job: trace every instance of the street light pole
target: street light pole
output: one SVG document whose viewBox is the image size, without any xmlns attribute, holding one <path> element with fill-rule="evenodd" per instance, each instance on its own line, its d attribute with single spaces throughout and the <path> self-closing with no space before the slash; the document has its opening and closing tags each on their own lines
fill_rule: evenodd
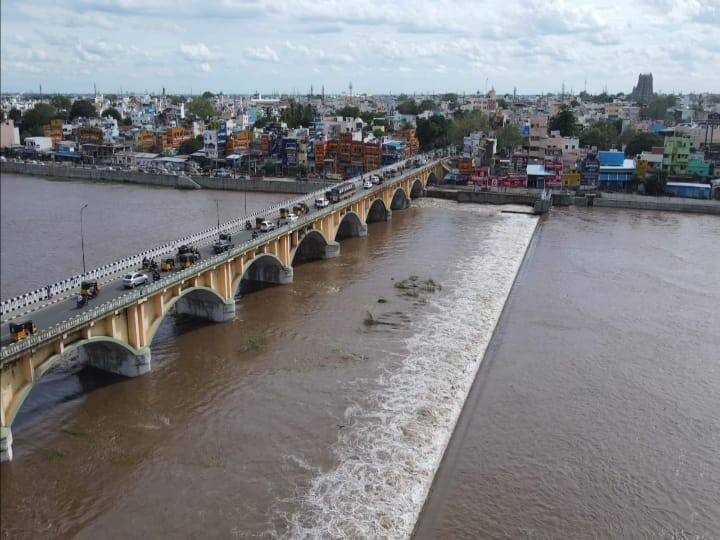
<svg viewBox="0 0 720 540">
<path fill-rule="evenodd" d="M 85 256 L 84 249 L 84 244 L 83 221 L 83 213 L 84 209 L 89 205 L 86 202 L 80 209 L 81 243 L 82 258 L 83 270 L 83 276 L 86 272 Z"/>
<path fill-rule="evenodd" d="M 217 220 L 217 226 L 219 236 L 220 234 L 220 228 L 219 209 L 219 199 L 216 199 Z"/>
</svg>

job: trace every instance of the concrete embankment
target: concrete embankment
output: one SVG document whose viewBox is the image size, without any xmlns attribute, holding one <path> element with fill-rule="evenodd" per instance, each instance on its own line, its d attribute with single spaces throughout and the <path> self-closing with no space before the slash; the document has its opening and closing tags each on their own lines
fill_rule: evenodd
<svg viewBox="0 0 720 540">
<path fill-rule="evenodd" d="M 86 168 L 55 164 L 40 165 L 36 164 L 12 162 L 2 163 L 1 172 L 33 175 L 51 178 L 74 179 L 101 182 L 111 182 L 140 184 L 183 189 L 198 189 L 201 187 L 188 177 L 171 174 L 140 173 L 135 171 L 99 169 Z"/>
<path fill-rule="evenodd" d="M 688 213 L 699 213 L 720 215 L 720 201 L 687 199 L 668 197 L 654 197 L 625 194 L 611 194 L 605 193 L 588 197 L 582 196 L 576 197 L 571 192 L 552 193 L 552 206 L 589 206 L 609 208 L 634 209 L 662 211 L 672 211 Z M 460 202 L 468 202 L 486 204 L 516 204 L 534 206 L 539 199 L 539 194 L 524 191 L 502 192 L 477 192 L 459 187 L 428 187 L 427 192 L 428 197 L 451 199 Z"/>
<path fill-rule="evenodd" d="M 99 182 L 106 182 L 129 183 L 184 189 L 207 189 L 296 194 L 300 195 L 322 189 L 331 184 L 322 182 L 298 182 L 293 180 L 279 179 L 256 179 L 244 180 L 228 178 L 213 178 L 205 176 L 193 176 L 169 174 L 142 173 L 137 171 L 98 169 L 87 168 L 55 164 L 40 165 L 36 164 L 12 162 L 4 162 L 0 168 L 1 173 L 10 173 L 23 174 L 61 179 L 72 179 Z"/>
</svg>

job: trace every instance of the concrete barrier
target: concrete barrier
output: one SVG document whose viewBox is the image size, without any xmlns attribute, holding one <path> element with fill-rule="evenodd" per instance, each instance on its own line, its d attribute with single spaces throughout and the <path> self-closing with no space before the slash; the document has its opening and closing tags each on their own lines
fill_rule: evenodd
<svg viewBox="0 0 720 540">
<path fill-rule="evenodd" d="M 626 209 L 637 209 L 661 211 L 670 211 L 688 213 L 696 213 L 720 215 L 720 202 L 712 201 L 707 201 L 675 199 L 666 197 L 658 198 L 649 197 L 620 199 L 607 196 L 595 198 L 593 205 L 597 207 L 619 208 Z"/>
<path fill-rule="evenodd" d="M 306 194 L 323 189 L 328 189 L 337 182 L 316 182 L 306 181 L 300 182 L 292 180 L 244 179 L 225 178 L 221 177 L 194 176 L 192 178 L 197 184 L 206 189 L 247 191 L 256 192 L 302 194 Z"/>
</svg>

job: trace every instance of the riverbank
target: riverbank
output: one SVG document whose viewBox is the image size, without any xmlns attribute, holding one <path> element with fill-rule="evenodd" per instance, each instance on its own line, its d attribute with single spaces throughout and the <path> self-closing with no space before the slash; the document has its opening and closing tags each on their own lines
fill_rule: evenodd
<svg viewBox="0 0 720 540">
<path fill-rule="evenodd" d="M 19 174 L 37 176 L 58 180 L 70 179 L 95 182 L 133 184 L 180 189 L 202 189 L 291 194 L 307 194 L 330 185 L 326 182 L 299 182 L 292 179 L 253 179 L 247 180 L 196 175 L 143 173 L 136 171 L 85 168 L 60 164 L 36 164 L 20 162 L 4 162 L 0 167 L 0 174 Z"/>
</svg>

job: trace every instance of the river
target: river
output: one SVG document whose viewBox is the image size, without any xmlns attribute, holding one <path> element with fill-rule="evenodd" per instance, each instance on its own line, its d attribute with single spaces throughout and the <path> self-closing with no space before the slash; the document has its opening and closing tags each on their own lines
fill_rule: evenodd
<svg viewBox="0 0 720 540">
<path fill-rule="evenodd" d="M 652 530 L 658 513 L 622 513 L 623 494 L 643 495 L 645 483 L 653 483 L 677 516 L 693 505 L 697 532 L 718 523 L 712 480 L 717 480 L 717 427 L 708 415 L 718 408 L 717 338 L 708 329 L 708 312 L 718 290 L 669 277 L 673 270 L 706 274 L 717 260 L 707 240 L 718 234 L 718 220 L 699 216 L 581 211 L 556 212 L 541 225 L 474 388 L 470 388 L 538 220 L 533 216 L 502 213 L 498 208 L 422 199 L 387 222 L 370 224 L 368 237 L 344 240 L 340 258 L 297 265 L 291 285 L 263 289 L 239 298 L 236 320 L 216 325 L 182 316 L 168 316 L 152 343 L 153 373 L 134 379 L 118 378 L 68 363 L 40 380 L 13 423 L 15 460 L 1 465 L 2 525 L 5 537 L 302 537 L 401 538 L 410 535 L 468 392 L 472 391 L 417 532 L 427 538 L 531 536 L 522 514 L 530 507 L 533 537 L 604 535 L 619 517 L 630 537 Z M 25 216 L 28 196 L 51 183 L 58 206 L 75 208 L 88 188 L 116 195 L 102 222 L 135 224 L 138 244 L 155 243 L 213 224 L 214 198 L 229 206 L 244 203 L 241 193 L 178 192 L 134 186 L 120 196 L 115 185 L 64 183 L 24 178 L 15 204 L 5 205 L 6 176 L 2 176 L 3 290 L 25 289 L 5 275 L 24 276 L 10 253 L 25 252 L 13 235 L 5 237 L 5 224 Z M 668 327 L 648 327 L 630 306 L 639 293 L 654 317 L 668 316 L 667 302 L 700 298 L 696 308 L 677 310 L 676 325 L 696 332 L 663 355 L 667 337 L 645 351 L 642 337 Z M 665 451 L 649 452 L 620 486 L 609 471 L 635 447 L 618 442 L 640 436 Z M 687 440 L 682 462 L 707 480 L 688 475 L 669 483 L 658 455 L 676 449 L 665 441 L 674 428 L 674 440 Z M 34 242 L 52 250 L 52 240 L 77 230 L 76 209 L 63 220 L 41 222 Z M 93 243 L 97 264 L 138 249 L 115 253 L 100 232 Z M 584 496 L 592 505 L 594 521 L 579 521 L 571 510 Z M 570 326 L 605 327 L 610 334 L 586 331 L 586 339 L 568 340 Z M 639 278 L 625 276 L 640 267 L 652 282 L 630 295 Z M 584 465 L 601 456 L 606 475 L 588 473 Z M 597 333 L 613 341 L 614 350 L 599 354 Z M 627 422 L 628 408 L 609 406 L 613 402 L 637 405 L 635 422 Z M 561 457 L 566 467 L 534 486 Z M 562 366 L 568 348 L 586 361 Z M 681 353 L 691 365 L 690 376 L 674 362 Z M 508 359 L 497 359 L 504 344 L 516 344 Z M 658 418 L 658 399 L 675 405 Z M 635 389 L 625 381 L 633 373 L 645 385 Z M 34 267 L 36 281 L 54 277 Z M 631 351 L 642 355 L 644 363 L 628 361 Z M 487 478 L 488 463 L 503 472 Z M 561 479 L 578 487 L 567 494 Z M 576 399 L 557 397 L 565 387 Z M 153 208 L 174 221 L 156 219 Z M 613 437 L 596 447 L 602 433 Z M 567 515 L 557 510 L 570 499 Z M 110 227 L 108 238 L 124 236 Z M 677 240 L 664 247 L 672 231 Z M 111 216 L 122 207 L 123 219 Z"/>
</svg>

